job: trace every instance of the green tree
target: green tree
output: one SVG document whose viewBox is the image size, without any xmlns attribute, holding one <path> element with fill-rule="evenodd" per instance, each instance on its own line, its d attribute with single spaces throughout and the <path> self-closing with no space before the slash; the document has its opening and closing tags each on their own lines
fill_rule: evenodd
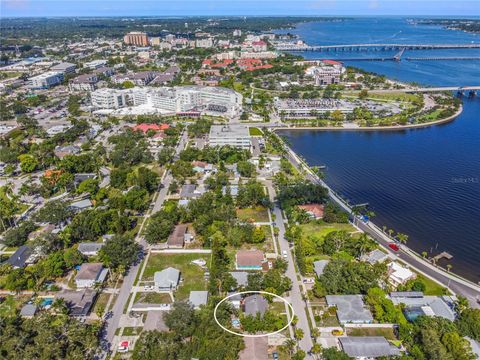
<svg viewBox="0 0 480 360">
<path fill-rule="evenodd" d="M 121 267 L 124 269 L 128 269 L 132 263 L 138 259 L 141 248 L 133 239 L 126 235 L 116 235 L 106 241 L 104 246 L 99 250 L 99 257 L 105 266 L 117 271 Z"/>
<path fill-rule="evenodd" d="M 30 173 L 36 170 L 39 164 L 37 159 L 31 155 L 27 154 L 24 154 L 19 156 L 20 166 L 21 170 L 26 173 Z"/>
</svg>

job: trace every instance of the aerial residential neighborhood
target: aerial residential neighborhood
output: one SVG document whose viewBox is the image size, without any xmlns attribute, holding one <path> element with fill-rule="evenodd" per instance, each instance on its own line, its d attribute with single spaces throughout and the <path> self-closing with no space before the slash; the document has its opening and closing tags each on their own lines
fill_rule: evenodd
<svg viewBox="0 0 480 360">
<path fill-rule="evenodd" d="M 409 235 L 379 222 L 370 204 L 355 204 L 340 194 L 327 166 L 299 154 L 289 140 L 305 131 L 344 130 L 408 130 L 451 121 L 462 112 L 461 100 L 445 89 L 429 92 L 416 83 L 397 80 L 346 64 L 343 60 L 304 58 L 296 52 L 311 46 L 294 31 L 297 26 L 313 23 L 329 25 L 345 21 L 342 17 L 229 17 L 116 18 L 4 18 L 1 26 L 0 109 L 0 357 L 7 359 L 186 359 L 214 360 L 321 359 L 476 359 L 480 352 L 480 294 L 478 284 L 453 272 L 450 253 L 434 247 L 421 253 L 409 248 Z"/>
</svg>

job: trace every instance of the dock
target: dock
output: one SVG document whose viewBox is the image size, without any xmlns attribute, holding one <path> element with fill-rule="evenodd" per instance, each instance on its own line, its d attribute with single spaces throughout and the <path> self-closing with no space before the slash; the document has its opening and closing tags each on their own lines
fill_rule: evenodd
<svg viewBox="0 0 480 360">
<path fill-rule="evenodd" d="M 447 260 L 451 260 L 453 257 L 453 255 L 449 254 L 450 253 L 444 251 L 444 252 L 441 253 L 432 258 L 435 262 L 444 258 Z"/>
</svg>

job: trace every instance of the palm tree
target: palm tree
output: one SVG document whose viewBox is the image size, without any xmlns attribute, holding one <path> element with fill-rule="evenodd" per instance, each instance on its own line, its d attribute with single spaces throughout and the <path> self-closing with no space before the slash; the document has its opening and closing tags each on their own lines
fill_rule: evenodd
<svg viewBox="0 0 480 360">
<path fill-rule="evenodd" d="M 406 244 L 408 240 L 408 235 L 401 233 L 397 233 L 397 237 L 400 243 Z"/>
<path fill-rule="evenodd" d="M 320 335 L 320 330 L 316 327 L 311 330 L 311 334 L 314 340 L 316 341 L 316 340 Z"/>
<path fill-rule="evenodd" d="M 310 351 L 312 351 L 310 352 L 316 355 L 321 353 L 323 349 L 321 345 L 317 343 L 315 343 L 312 347 Z"/>
<path fill-rule="evenodd" d="M 452 267 L 452 265 L 451 264 L 447 264 L 446 267 L 448 272 L 450 272 L 450 271 Z"/>
<path fill-rule="evenodd" d="M 392 229 L 390 229 L 387 231 L 390 237 L 392 237 L 392 236 L 394 232 L 394 230 Z"/>
<path fill-rule="evenodd" d="M 426 259 L 428 254 L 427 251 L 424 251 L 421 253 L 422 257 Z"/>
<path fill-rule="evenodd" d="M 299 341 L 304 338 L 304 333 L 303 329 L 297 328 L 295 331 L 294 335 L 297 340 Z"/>
<path fill-rule="evenodd" d="M 294 339 L 290 338 L 289 338 L 284 342 L 283 347 L 284 345 L 286 349 L 290 356 L 292 356 L 297 345 L 297 343 Z"/>
</svg>

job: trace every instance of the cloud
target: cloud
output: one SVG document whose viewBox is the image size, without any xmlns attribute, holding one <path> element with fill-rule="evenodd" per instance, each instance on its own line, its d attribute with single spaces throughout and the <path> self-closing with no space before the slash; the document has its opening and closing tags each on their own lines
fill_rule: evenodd
<svg viewBox="0 0 480 360">
<path fill-rule="evenodd" d="M 377 0 L 370 0 L 368 4 L 368 8 L 373 9 L 378 9 L 380 6 L 380 2 Z"/>
</svg>

